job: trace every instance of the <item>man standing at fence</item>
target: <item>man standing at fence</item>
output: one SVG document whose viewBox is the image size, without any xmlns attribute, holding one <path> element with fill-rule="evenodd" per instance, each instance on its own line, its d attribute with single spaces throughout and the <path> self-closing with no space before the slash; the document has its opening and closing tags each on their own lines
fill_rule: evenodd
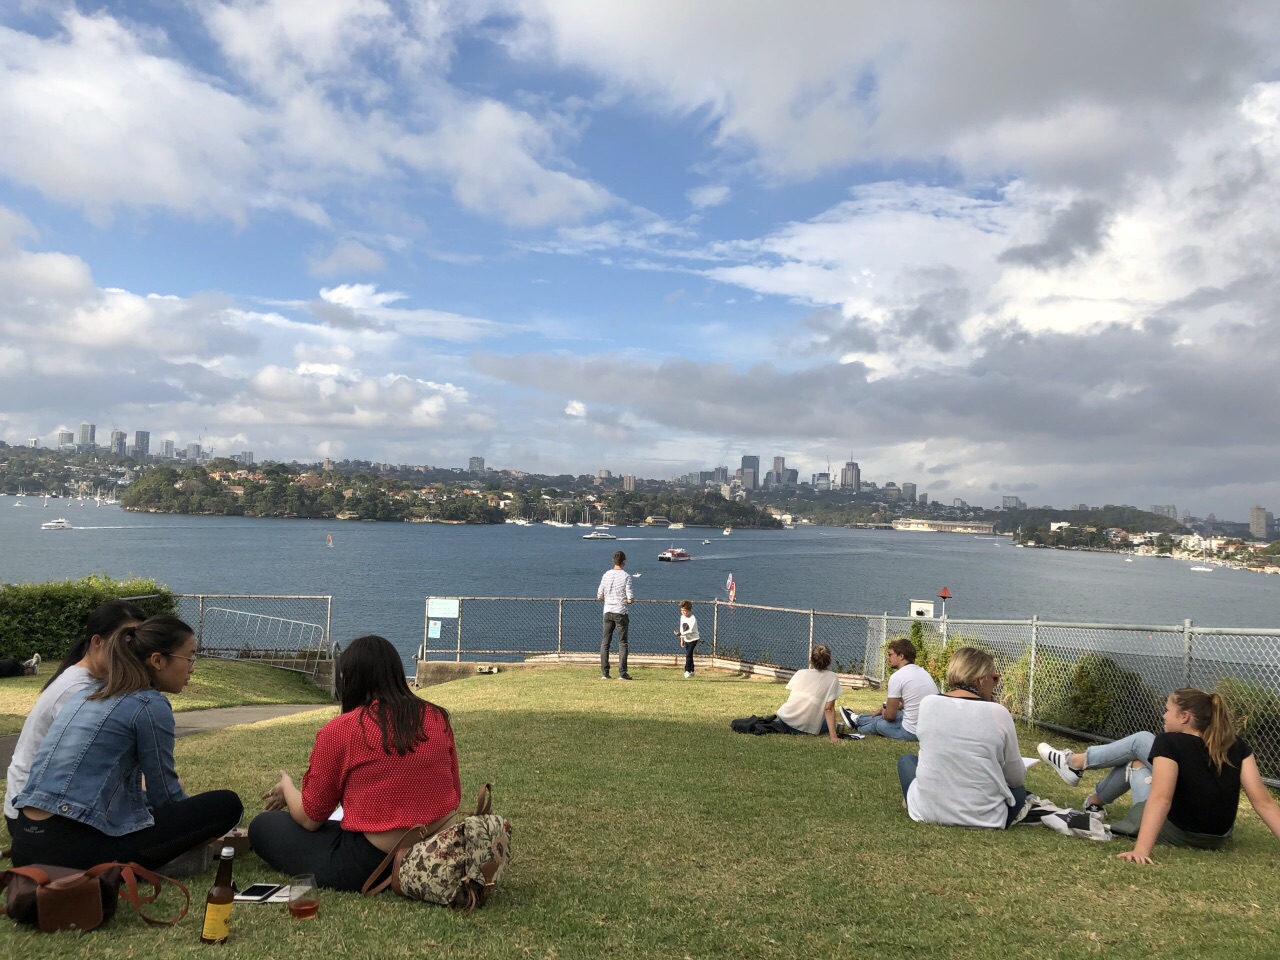
<svg viewBox="0 0 1280 960">
<path fill-rule="evenodd" d="M 619 679 L 627 681 L 633 680 L 627 671 L 629 615 L 626 608 L 633 600 L 631 576 L 625 572 L 626 557 L 624 552 L 618 551 L 613 554 L 613 568 L 603 574 L 597 593 L 597 599 L 604 602 L 603 632 L 600 651 L 601 679 L 610 679 L 609 655 L 614 629 L 618 628 L 619 658 Z"/>
</svg>

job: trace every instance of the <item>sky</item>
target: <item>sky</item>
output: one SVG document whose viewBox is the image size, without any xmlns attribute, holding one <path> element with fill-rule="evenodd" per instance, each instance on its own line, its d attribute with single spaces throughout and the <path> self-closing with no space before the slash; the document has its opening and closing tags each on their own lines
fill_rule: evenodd
<svg viewBox="0 0 1280 960">
<path fill-rule="evenodd" d="M 721 0 L 211 0 L 100 2 L 10 0 L 0 5 L 0 437 L 14 444 L 95 422 L 100 443 L 113 428 L 265 459 L 356 459 L 456 467 L 479 455 L 491 466 L 543 473 L 630 473 L 657 479 L 779 454 L 805 478 L 853 457 L 868 480 L 912 482 L 934 499 L 992 505 L 1013 494 L 1034 505 L 1162 504 L 1242 520 L 1256 502 L 1280 513 L 1280 271 L 1280 9 L 1269 3 L 1208 4 L 1183 0 L 1058 4 Z"/>
</svg>

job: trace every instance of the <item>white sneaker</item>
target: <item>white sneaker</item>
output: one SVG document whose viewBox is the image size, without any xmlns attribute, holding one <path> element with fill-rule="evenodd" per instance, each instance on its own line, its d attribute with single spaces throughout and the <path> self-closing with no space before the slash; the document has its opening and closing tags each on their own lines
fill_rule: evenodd
<svg viewBox="0 0 1280 960">
<path fill-rule="evenodd" d="M 691 678 L 694 674 L 690 671 L 685 671 L 684 673 L 684 677 L 687 678 Z"/>
<path fill-rule="evenodd" d="M 41 655 L 36 653 L 28 660 L 24 662 L 23 666 L 30 669 L 33 675 L 38 674 L 40 665 L 42 661 Z"/>
<path fill-rule="evenodd" d="M 856 733 L 857 727 L 858 714 L 843 706 L 838 708 L 841 718 L 846 726 L 852 731 Z"/>
<path fill-rule="evenodd" d="M 1063 781 L 1072 786 L 1078 785 L 1082 779 L 1081 774 L 1070 765 L 1071 751 L 1067 750 L 1058 750 L 1043 742 L 1037 746 L 1037 751 L 1042 760 L 1054 768 Z"/>
</svg>

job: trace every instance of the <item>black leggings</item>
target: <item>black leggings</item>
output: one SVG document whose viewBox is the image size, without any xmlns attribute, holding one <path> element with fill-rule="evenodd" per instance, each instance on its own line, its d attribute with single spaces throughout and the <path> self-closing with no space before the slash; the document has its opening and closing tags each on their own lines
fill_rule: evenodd
<svg viewBox="0 0 1280 960">
<path fill-rule="evenodd" d="M 234 791 L 219 790 L 203 793 L 153 810 L 154 825 L 126 835 L 113 837 L 83 823 L 57 815 L 41 821 L 30 819 L 20 810 L 13 839 L 12 860 L 15 866 L 42 864 L 82 869 L 106 862 L 133 862 L 154 870 L 187 852 L 224 834 L 238 824 L 244 810 L 240 799 Z"/>
<path fill-rule="evenodd" d="M 259 857 L 275 870 L 291 875 L 312 874 L 320 887 L 358 892 L 386 855 L 368 840 L 362 832 L 344 830 L 337 821 L 327 821 L 314 831 L 308 831 L 294 821 L 286 809 L 261 813 L 252 820 L 249 827 L 250 846 Z"/>
</svg>

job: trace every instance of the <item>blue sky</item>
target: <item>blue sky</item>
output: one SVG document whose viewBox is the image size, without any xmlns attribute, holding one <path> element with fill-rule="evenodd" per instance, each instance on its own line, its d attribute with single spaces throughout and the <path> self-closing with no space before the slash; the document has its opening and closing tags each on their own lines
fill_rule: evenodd
<svg viewBox="0 0 1280 960">
<path fill-rule="evenodd" d="M 805 476 L 853 455 L 869 479 L 915 483 L 934 497 L 990 504 L 1013 492 L 1033 503 L 1175 503 L 1198 514 L 1243 517 L 1251 504 L 1280 505 L 1275 254 L 1280 251 L 1278 16 L 1264 3 L 1221 10 L 1190 2 L 1044 5 L 814 2 L 798 6 L 742 0 L 618 3 L 499 0 L 429 4 L 375 0 L 189 0 L 185 4 L 18 2 L 0 12 L 0 436 L 12 443 L 94 421 L 101 437 L 114 427 L 266 458 L 344 457 L 456 466 L 479 454 L 492 465 L 552 473 L 609 470 L 659 477 L 781 454 Z"/>
</svg>

